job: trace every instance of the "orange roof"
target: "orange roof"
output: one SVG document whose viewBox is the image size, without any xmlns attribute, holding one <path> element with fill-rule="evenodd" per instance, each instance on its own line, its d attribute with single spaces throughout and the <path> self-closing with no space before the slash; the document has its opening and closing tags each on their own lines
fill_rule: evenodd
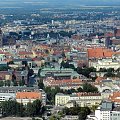
<svg viewBox="0 0 120 120">
<path fill-rule="evenodd" d="M 97 77 L 95 81 L 96 83 L 100 83 L 103 79 L 104 81 L 104 77 Z"/>
<path fill-rule="evenodd" d="M 16 99 L 40 99 L 41 97 L 41 93 L 39 92 L 17 92 L 16 95 Z"/>
<path fill-rule="evenodd" d="M 83 96 L 101 96 L 101 94 L 99 93 L 92 93 L 80 92 L 81 93 L 77 93 L 77 95 L 78 97 Z"/>
<path fill-rule="evenodd" d="M 52 86 L 64 85 L 64 84 L 68 86 L 69 85 L 76 84 L 76 85 L 80 84 L 78 85 L 83 84 L 82 80 L 78 79 L 65 79 L 63 80 L 50 80 L 49 82 L 51 85 Z"/>
<path fill-rule="evenodd" d="M 91 58 L 101 58 L 110 57 L 111 58 L 114 53 L 112 50 L 104 48 L 90 48 L 86 51 L 88 52 L 88 57 Z"/>
<path fill-rule="evenodd" d="M 28 55 L 29 53 L 29 55 L 34 53 L 27 51 L 21 51 L 17 54 L 22 55 Z"/>
<path fill-rule="evenodd" d="M 113 95 L 110 96 L 109 99 L 110 100 L 113 102 L 117 102 L 120 103 L 120 92 L 118 90 L 117 92 L 113 92 Z"/>
</svg>

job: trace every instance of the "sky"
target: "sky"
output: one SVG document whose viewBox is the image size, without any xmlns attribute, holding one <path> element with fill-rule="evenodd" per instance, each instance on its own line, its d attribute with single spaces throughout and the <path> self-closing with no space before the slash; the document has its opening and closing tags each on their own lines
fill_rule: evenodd
<svg viewBox="0 0 120 120">
<path fill-rule="evenodd" d="M 54 7 L 55 6 L 73 6 L 71 5 L 76 6 L 74 5 L 79 6 L 87 5 L 90 6 L 94 5 L 99 6 L 106 5 L 110 6 L 111 5 L 115 5 L 113 6 L 118 5 L 116 6 L 120 5 L 120 0 L 0 0 L 0 7 L 19 7 L 34 6 L 46 6 L 46 7 L 50 6 Z"/>
</svg>

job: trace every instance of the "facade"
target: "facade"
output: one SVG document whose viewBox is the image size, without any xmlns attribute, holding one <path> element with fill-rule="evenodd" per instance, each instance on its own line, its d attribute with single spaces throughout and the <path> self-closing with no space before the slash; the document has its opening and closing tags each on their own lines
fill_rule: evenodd
<svg viewBox="0 0 120 120">
<path fill-rule="evenodd" d="M 68 104 L 68 102 L 70 99 L 70 95 L 66 95 L 61 93 L 57 93 L 59 94 L 56 94 L 55 99 L 55 105 L 58 106 L 64 106 L 67 102 Z"/>
<path fill-rule="evenodd" d="M 97 110 L 95 110 L 95 116 L 97 119 L 95 120 L 119 120 L 120 118 L 120 109 L 115 108 L 113 107 L 113 103 L 112 102 L 108 102 L 105 101 L 101 104 L 100 108 L 99 106 Z"/>
<path fill-rule="evenodd" d="M 103 60 L 99 60 L 96 62 L 89 62 L 89 66 L 92 67 L 92 66 L 95 67 L 97 71 L 99 71 L 101 67 L 102 68 L 107 68 L 105 69 L 114 68 L 116 71 L 119 67 L 120 69 L 120 62 L 112 59 L 101 59 Z"/>
<path fill-rule="evenodd" d="M 0 87 L 0 102 L 7 100 L 15 100 L 15 99 L 19 102 L 25 104 L 27 104 L 27 102 L 32 102 L 37 99 L 40 99 L 41 100 L 43 105 L 46 105 L 46 101 L 47 97 L 46 99 L 46 93 L 41 89 L 36 88 L 38 87 L 23 87 L 25 86 L 21 87 L 18 86 L 14 87 Z"/>
<path fill-rule="evenodd" d="M 68 101 L 68 103 L 66 103 L 65 107 L 69 108 L 74 107 L 76 107 L 77 106 L 76 101 Z"/>
<path fill-rule="evenodd" d="M 99 105 L 101 103 L 102 99 L 102 97 L 100 93 L 79 93 L 77 94 L 78 98 L 76 101 L 77 104 L 81 107 L 87 107 L 85 106 L 92 107 L 94 105 Z M 73 100 L 74 98 L 72 95 L 71 99 Z"/>
<path fill-rule="evenodd" d="M 16 101 L 19 103 L 23 103 L 23 105 L 25 105 L 30 102 L 32 103 L 33 101 L 38 100 L 36 99 L 42 100 L 42 94 L 39 92 L 17 92 L 16 95 Z"/>
<path fill-rule="evenodd" d="M 14 94 L 16 93 L 0 93 L 0 102 L 11 100 L 15 100 L 16 95 Z"/>
<path fill-rule="evenodd" d="M 120 106 L 120 92 L 118 91 L 116 92 L 112 92 L 114 93 L 109 96 L 109 100 L 113 102 L 118 106 Z"/>
<path fill-rule="evenodd" d="M 75 115 L 74 116 L 70 115 L 66 115 L 63 119 L 62 117 L 61 120 L 79 120 L 79 116 Z"/>
<path fill-rule="evenodd" d="M 69 101 L 75 101 L 78 106 L 83 107 L 87 107 L 85 106 L 92 107 L 94 105 L 99 105 L 101 103 L 102 99 L 102 97 L 100 93 L 76 93 L 69 95 L 67 95 L 60 93 L 56 95 L 55 98 L 55 105 L 58 106 L 68 106 L 66 105 L 70 106 L 68 105 Z"/>
<path fill-rule="evenodd" d="M 80 79 L 67 79 L 59 80 L 55 80 L 55 79 L 51 77 L 47 77 L 47 78 L 43 80 L 43 82 L 45 86 L 54 87 L 58 86 L 62 89 L 72 89 L 72 88 L 76 89 L 80 87 L 83 83 L 84 82 Z"/>
<path fill-rule="evenodd" d="M 38 90 L 41 92 L 42 97 L 42 101 L 43 105 L 46 105 L 47 97 L 46 93 L 41 89 Z"/>
</svg>

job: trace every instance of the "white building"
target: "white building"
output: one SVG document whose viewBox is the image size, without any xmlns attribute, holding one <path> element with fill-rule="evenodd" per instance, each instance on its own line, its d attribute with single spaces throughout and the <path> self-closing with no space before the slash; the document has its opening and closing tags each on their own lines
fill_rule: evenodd
<svg viewBox="0 0 120 120">
<path fill-rule="evenodd" d="M 99 69 L 102 68 L 107 68 L 105 69 L 114 68 L 116 71 L 119 67 L 120 69 L 120 62 L 118 61 L 116 61 L 112 59 L 101 59 L 103 60 L 99 60 L 96 62 L 89 62 L 89 66 L 92 67 L 96 68 L 97 71 L 101 70 Z"/>
<path fill-rule="evenodd" d="M 79 120 L 79 116 L 75 115 L 74 116 L 70 115 L 66 115 L 63 119 L 62 117 L 61 120 Z"/>
<path fill-rule="evenodd" d="M 95 110 L 95 118 L 98 118 L 95 120 L 120 120 L 120 109 L 116 108 L 113 108 L 113 103 L 109 102 L 106 102 L 106 101 L 102 103 L 100 107 L 97 108 L 97 110 Z"/>
<path fill-rule="evenodd" d="M 92 107 L 94 105 L 99 105 L 101 103 L 102 99 L 102 97 L 100 93 L 75 93 L 70 95 L 66 95 L 61 93 L 57 93 L 59 94 L 56 94 L 55 99 L 55 105 L 58 106 L 66 106 L 69 101 L 75 101 L 78 106 L 82 107 L 89 106 L 87 107 Z"/>
<path fill-rule="evenodd" d="M 59 94 L 56 94 L 55 99 L 55 105 L 58 106 L 62 106 L 66 104 L 70 99 L 70 95 L 65 95 L 61 93 L 57 93 Z"/>
<path fill-rule="evenodd" d="M 0 93 L 0 102 L 11 100 L 15 100 L 16 95 L 14 94 L 16 93 Z"/>
<path fill-rule="evenodd" d="M 38 99 L 42 101 L 42 96 L 41 92 L 17 92 L 16 95 L 16 101 L 19 103 L 23 103 L 23 105 L 28 105 L 26 104 L 30 102 L 31 103 L 36 100 Z"/>
</svg>

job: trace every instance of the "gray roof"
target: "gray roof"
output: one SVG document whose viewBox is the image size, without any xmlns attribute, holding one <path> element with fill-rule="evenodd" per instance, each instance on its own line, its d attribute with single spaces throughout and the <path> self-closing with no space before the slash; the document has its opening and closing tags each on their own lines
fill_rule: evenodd
<svg viewBox="0 0 120 120">
<path fill-rule="evenodd" d="M 27 90 L 27 91 L 31 91 L 38 90 L 38 88 L 37 87 L 33 87 L 19 86 L 12 86 L 8 87 L 4 86 L 6 87 L 0 87 L 0 93 L 5 93 L 10 92 L 14 93 L 15 92 Z"/>
<path fill-rule="evenodd" d="M 111 111 L 113 108 L 113 103 L 108 101 L 103 101 L 101 105 L 101 111 Z"/>
<path fill-rule="evenodd" d="M 30 58 L 23 59 L 17 58 L 19 59 L 13 59 L 14 62 L 25 61 L 32 61 L 32 59 Z"/>
</svg>

